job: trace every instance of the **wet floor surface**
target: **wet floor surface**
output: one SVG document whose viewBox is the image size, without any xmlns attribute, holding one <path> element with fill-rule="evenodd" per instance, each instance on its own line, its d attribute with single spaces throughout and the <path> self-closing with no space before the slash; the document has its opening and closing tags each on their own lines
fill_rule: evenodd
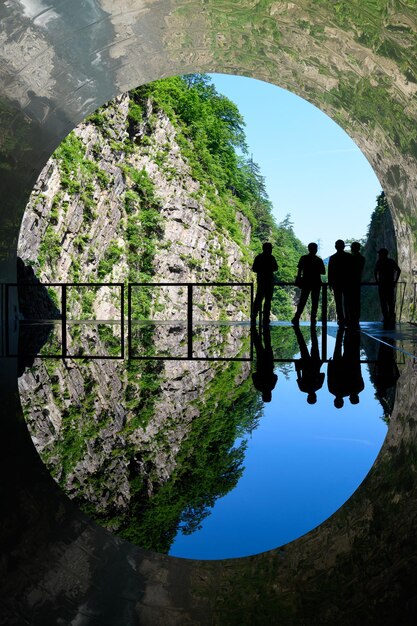
<svg viewBox="0 0 417 626">
<path fill-rule="evenodd" d="M 281 547 L 249 558 L 198 561 L 166 555 L 179 532 L 178 521 L 197 528 L 205 510 L 212 511 L 207 520 L 217 515 L 212 506 L 226 496 L 239 468 L 239 453 L 233 452 L 247 433 L 256 433 L 256 424 L 281 423 L 268 409 L 282 389 L 284 371 L 279 369 L 271 401 L 264 404 L 252 378 L 256 362 L 153 361 L 133 362 L 73 359 L 40 359 L 26 366 L 19 380 L 20 401 L 14 384 L 15 360 L 2 359 L 2 503 L 4 512 L 1 538 L 3 571 L 0 610 L 4 623 L 11 624 L 82 620 L 86 623 L 210 623 L 214 605 L 219 623 L 273 623 L 278 611 L 288 622 L 335 624 L 414 623 L 417 520 L 416 361 L 401 351 L 362 333 L 361 367 L 368 368 L 384 415 L 390 414 L 385 441 L 369 473 L 347 502 L 316 528 Z M 320 366 L 325 378 L 313 408 L 325 404 L 329 363 Z M 28 427 L 49 471 L 39 458 L 22 418 L 22 405 L 33 412 Z M 354 409 L 366 408 L 365 395 L 372 388 L 363 374 L 364 388 Z M 279 361 L 275 367 L 294 370 L 296 363 Z M 305 392 L 295 390 L 303 408 L 307 409 Z M 333 421 L 351 404 L 346 395 L 343 409 L 335 410 Z M 241 462 L 250 469 L 251 453 L 249 447 Z M 292 336 L 287 324 L 287 339 L 279 342 L 280 350 Z M 329 334 L 337 341 L 337 328 L 328 327 Z M 333 359 L 334 350 L 328 337 L 328 356 Z M 301 328 L 308 348 L 309 328 Z M 285 412 L 285 399 L 281 401 L 278 416 Z M 246 473 L 237 478 L 238 488 Z M 91 444 L 83 446 L 85 435 Z"/>
<path fill-rule="evenodd" d="M 90 516 L 108 529 L 146 548 L 188 558 L 217 559 L 244 556 L 276 548 L 308 532 L 334 513 L 354 492 L 370 470 L 383 443 L 394 404 L 396 387 L 412 336 L 405 328 L 397 337 L 397 350 L 379 337 L 377 325 L 368 325 L 364 332 L 338 331 L 337 326 L 295 329 L 287 324 L 272 324 L 268 330 L 251 328 L 248 324 L 201 324 L 193 329 L 191 360 L 189 339 L 185 324 L 137 324 L 130 346 L 133 360 L 82 359 L 89 352 L 110 355 L 120 341 L 120 326 L 97 322 L 79 325 L 72 337 L 69 326 L 67 347 L 77 344 L 82 349 L 79 359 L 37 359 L 27 365 L 20 381 L 20 393 L 32 439 L 47 467 L 66 493 Z M 46 348 L 60 350 L 58 323 Z"/>
</svg>

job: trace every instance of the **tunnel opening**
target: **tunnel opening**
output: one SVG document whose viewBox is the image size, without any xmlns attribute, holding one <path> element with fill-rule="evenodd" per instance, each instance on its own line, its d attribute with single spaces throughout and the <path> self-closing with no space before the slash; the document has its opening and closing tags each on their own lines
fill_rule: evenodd
<svg viewBox="0 0 417 626">
<path fill-rule="evenodd" d="M 7 192 L 2 213 L 2 280 L 15 281 L 16 236 L 26 198 L 41 163 L 70 128 L 102 102 L 136 84 L 186 69 L 239 71 L 274 82 L 278 79 L 301 95 L 321 103 L 346 128 L 350 127 L 378 174 L 391 203 L 399 247 L 399 262 L 409 283 L 404 308 L 415 317 L 412 294 L 415 268 L 415 118 L 416 65 L 414 50 L 416 19 L 414 7 L 405 4 L 309 2 L 216 4 L 209 1 L 172 4 L 161 1 L 126 9 L 125 2 L 105 3 L 107 14 L 100 21 L 79 9 L 75 21 L 72 9 L 36 7 L 28 17 L 20 2 L 4 5 L 5 45 L 1 47 L 6 69 L 2 133 L 10 149 L 6 159 L 2 150 L 1 180 Z M 415 490 L 414 399 L 410 394 L 415 367 L 410 359 L 400 387 L 390 437 L 371 475 L 349 504 L 316 531 L 284 548 L 256 558 L 209 565 L 155 557 L 106 536 L 91 523 L 87 533 L 80 533 L 80 523 L 30 463 L 31 454 L 21 437 L 3 456 L 3 477 L 16 476 L 16 487 L 5 491 L 4 509 L 17 512 L 5 531 L 6 556 L 12 555 L 5 578 L 1 607 L 10 621 L 48 621 L 53 616 L 72 618 L 90 612 L 152 623 L 179 615 L 196 622 L 207 616 L 225 620 L 275 621 L 278 612 L 290 621 L 321 620 L 325 623 L 350 623 L 352 617 L 365 623 L 413 621 L 415 563 L 409 557 L 416 534 L 412 495 Z M 1 381 L 15 391 L 15 373 L 8 360 Z M 62 563 L 61 555 L 69 548 L 78 556 L 71 573 Z M 113 578 L 102 576 L 111 555 Z M 6 393 L 6 412 L 14 412 L 14 403 Z M 132 587 L 137 589 L 140 582 L 136 603 L 132 602 Z M 52 573 L 56 584 L 44 588 Z M 54 575 L 65 571 L 65 580 Z M 43 598 L 34 606 L 33 596 Z M 68 593 L 62 607 L 63 589 Z"/>
<path fill-rule="evenodd" d="M 236 105 L 215 90 L 208 76 L 192 75 L 138 88 L 97 110 L 63 141 L 41 173 L 22 223 L 18 254 L 46 283 L 63 282 L 67 287 L 49 286 L 50 305 L 60 312 L 65 304 L 67 326 L 50 324 L 51 335 L 42 348 L 44 359 L 29 362 L 20 382 L 22 405 L 35 446 L 58 484 L 92 519 L 142 547 L 179 556 L 218 559 L 245 556 L 269 550 L 301 536 L 325 520 L 350 497 L 369 471 L 383 442 L 395 392 L 395 380 L 375 398 L 373 369 L 381 356 L 367 344 L 325 329 L 273 327 L 269 336 L 243 325 L 251 314 L 247 288 L 254 254 L 264 238 L 272 240 L 279 255 L 282 279 L 293 280 L 299 257 L 307 250 L 295 235 L 289 214 L 277 225 L 259 167 L 248 153 L 243 134 L 243 120 Z M 344 364 L 358 373 L 347 393 L 331 401 L 333 389 L 324 400 L 322 364 L 329 377 L 338 354 L 346 353 Z M 130 304 L 136 322 L 132 360 L 127 365 L 110 362 L 123 354 L 123 307 L 118 289 L 122 283 L 133 285 Z M 289 321 L 295 310 L 297 291 L 293 286 L 276 288 L 273 317 Z M 282 459 L 287 457 L 282 441 L 291 438 L 296 466 L 277 466 L 268 447 L 268 431 L 271 427 Z M 184 316 L 190 285 L 194 281 L 194 313 L 192 357 L 204 363 L 191 363 Z M 273 498 L 278 504 L 268 525 L 265 520 L 271 496 L 264 488 L 286 471 L 290 479 Z M 322 452 L 316 441 L 349 441 L 354 442 L 348 451 L 326 449 L 329 467 L 317 462 Z M 363 391 L 362 369 L 366 374 L 366 445 L 358 421 L 359 394 Z M 305 402 L 303 377 L 315 358 L 316 386 Z M 330 427 L 330 410 L 343 408 L 345 395 L 341 434 Z M 247 529 L 234 527 L 238 504 L 250 501 L 255 518 L 242 509 L 236 517 L 246 520 Z M 290 405 L 285 426 L 272 427 L 280 403 Z M 327 480 L 336 473 L 350 478 L 330 488 Z M 314 486 L 308 477 L 308 466 L 319 467 Z M 303 438 L 297 437 L 290 422 L 294 415 Z M 289 512 L 284 525 L 276 523 L 285 508 Z M 358 441 L 370 448 L 365 456 L 357 449 Z M 265 375 L 265 354 L 270 351 L 272 360 Z M 270 465 L 261 472 L 261 457 L 268 458 Z M 258 475 L 255 491 L 249 486 L 253 475 Z M 319 433 L 307 425 L 313 416 Z M 195 453 L 197 438 L 202 446 L 202 454 Z M 265 526 L 261 541 L 257 530 L 260 524 Z M 358 431 L 351 437 L 352 417 Z M 274 391 L 278 377 L 281 381 L 278 396 Z M 328 311 L 334 317 L 334 305 L 330 299 Z M 266 389 L 266 376 L 276 381 Z M 65 360 L 58 359 L 65 342 Z M 258 503 L 254 493 L 263 493 Z"/>
</svg>

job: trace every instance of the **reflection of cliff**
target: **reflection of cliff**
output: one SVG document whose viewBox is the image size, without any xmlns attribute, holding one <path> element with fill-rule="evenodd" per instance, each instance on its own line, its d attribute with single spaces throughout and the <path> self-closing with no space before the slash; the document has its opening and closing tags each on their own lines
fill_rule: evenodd
<svg viewBox="0 0 417 626">
<path fill-rule="evenodd" d="M 109 528 L 145 547 L 167 551 L 179 525 L 187 532 L 197 526 L 215 500 L 235 485 L 240 476 L 245 444 L 233 448 L 235 440 L 254 428 L 260 413 L 260 403 L 251 384 L 248 363 L 208 363 L 183 361 L 131 361 L 125 366 L 114 361 L 82 363 L 69 360 L 65 363 L 39 362 L 22 376 L 19 388 L 31 435 L 42 458 L 60 485 L 90 516 Z M 217 342 L 243 348 L 242 328 L 229 328 L 218 332 Z M 149 336 L 143 340 L 150 346 L 154 340 Z"/>
</svg>

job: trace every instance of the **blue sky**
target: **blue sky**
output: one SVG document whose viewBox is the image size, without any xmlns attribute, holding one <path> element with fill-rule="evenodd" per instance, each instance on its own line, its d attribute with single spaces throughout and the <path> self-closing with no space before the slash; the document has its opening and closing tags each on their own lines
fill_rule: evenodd
<svg viewBox="0 0 417 626">
<path fill-rule="evenodd" d="M 274 215 L 279 223 L 290 212 L 296 234 L 305 244 L 320 240 L 320 255 L 324 258 L 333 253 L 335 240 L 340 238 L 363 237 L 366 233 L 376 197 L 381 192 L 381 186 L 369 163 L 356 145 L 344 131 L 324 113 L 303 99 L 287 91 L 270 84 L 250 78 L 213 74 L 212 79 L 218 91 L 236 103 L 246 122 L 245 130 L 250 153 L 258 164 L 265 179 L 268 194 L 274 206 Z"/>
</svg>

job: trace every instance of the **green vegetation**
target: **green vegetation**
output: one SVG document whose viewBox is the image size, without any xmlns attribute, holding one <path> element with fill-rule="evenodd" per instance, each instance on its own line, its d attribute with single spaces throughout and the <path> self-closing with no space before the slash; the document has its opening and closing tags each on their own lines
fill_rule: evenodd
<svg viewBox="0 0 417 626">
<path fill-rule="evenodd" d="M 154 275 L 154 259 L 157 248 L 157 243 L 163 233 L 162 222 L 160 212 L 161 204 L 154 192 L 154 187 L 145 169 L 138 171 L 129 166 L 125 166 L 123 170 L 129 185 L 129 191 L 125 193 L 126 226 L 127 260 L 129 269 L 128 278 L 129 283 L 142 282 L 151 282 Z M 146 318 L 149 316 L 151 304 L 151 291 L 143 289 L 133 289 L 132 294 L 132 317 Z"/>
<path fill-rule="evenodd" d="M 39 254 L 40 268 L 52 268 L 62 253 L 61 228 L 68 205 L 82 206 L 82 225 L 68 235 L 73 247 L 69 279 L 79 283 L 92 278 L 108 282 L 117 266 L 127 268 L 121 280 L 131 283 L 158 282 L 154 261 L 159 250 L 166 250 L 188 268 L 196 281 L 205 281 L 208 264 L 188 251 L 176 252 L 175 241 L 164 241 L 163 206 L 157 192 L 152 170 L 141 165 L 149 160 L 160 176 L 181 185 L 181 174 L 172 167 L 169 141 L 159 146 L 153 133 L 163 116 L 170 118 L 181 153 L 199 187 L 192 194 L 216 225 L 207 235 L 204 249 L 216 269 L 208 282 L 236 282 L 230 261 L 230 242 L 236 243 L 249 280 L 252 261 L 266 239 L 272 241 L 279 266 L 279 280 L 293 281 L 298 259 L 306 251 L 295 235 L 289 215 L 277 225 L 259 168 L 247 155 L 243 120 L 235 104 L 217 92 L 206 75 L 194 75 L 163 80 L 131 91 L 126 127 L 127 135 L 116 135 L 108 109 L 103 107 L 87 120 L 97 127 L 95 143 L 89 152 L 77 133 L 71 133 L 55 153 L 61 175 L 61 188 L 53 199 L 49 222 Z M 160 478 L 155 461 L 155 454 L 171 456 L 172 436 L 181 417 L 173 414 L 155 427 L 157 402 L 167 402 L 163 391 L 169 382 L 162 361 L 149 359 L 141 361 L 130 360 L 123 372 L 116 370 L 121 382 L 120 403 L 126 415 L 110 454 L 86 477 L 75 498 L 84 511 L 108 527 L 143 546 L 167 552 L 179 527 L 186 534 L 199 526 L 217 498 L 232 490 L 243 470 L 245 443 L 235 446 L 236 438 L 244 438 L 255 426 L 262 410 L 260 399 L 241 363 L 216 364 L 216 375 L 192 400 L 193 422 L 183 421 L 184 437 L 180 437 L 169 476 Z M 74 471 L 89 449 L 100 448 L 103 429 L 111 419 L 111 411 L 102 406 L 103 387 L 98 391 L 95 369 L 86 362 L 81 365 L 87 380 L 82 394 L 74 399 L 64 379 L 68 373 L 54 363 L 50 373 L 53 401 L 62 413 L 62 425 L 56 442 L 42 452 L 46 462 L 62 486 L 74 480 Z M 97 259 L 96 234 L 98 193 L 113 182 L 93 159 L 101 159 L 101 145 L 105 141 L 124 156 L 117 162 L 125 185 L 117 203 L 120 219 Z M 69 352 L 78 355 L 98 353 L 119 356 L 121 342 L 113 326 L 99 325 L 97 337 L 90 328 L 84 333 L 80 324 L 72 323 L 68 336 Z M 122 457 L 128 470 L 131 501 L 126 511 L 111 500 L 98 509 L 95 505 L 107 490 L 105 472 L 117 455 Z M 97 292 L 96 288 L 70 288 L 67 295 L 67 310 L 71 320 L 93 319 Z M 218 287 L 212 289 L 223 320 L 230 317 L 230 310 L 248 313 L 248 290 Z M 161 306 L 156 289 L 140 287 L 132 290 L 132 320 L 149 319 Z M 133 348 L 136 355 L 156 356 L 155 326 L 134 325 Z M 280 319 L 293 317 L 294 290 L 275 290 L 274 309 Z M 221 354 L 223 345 L 228 345 L 230 328 L 225 324 L 217 335 L 212 354 Z M 143 432 L 149 425 L 156 431 L 149 442 Z M 248 223 L 251 229 L 249 242 L 243 225 Z M 194 339 L 207 342 L 204 333 Z M 241 348 L 247 355 L 247 344 Z"/>
<path fill-rule="evenodd" d="M 113 267 L 117 265 L 123 255 L 124 250 L 118 243 L 113 241 L 109 245 L 106 250 L 103 256 L 100 260 L 97 267 L 97 274 L 100 279 L 103 279 L 107 276 L 111 274 Z"/>
<path fill-rule="evenodd" d="M 199 198 L 205 198 L 205 205 L 218 230 L 225 237 L 223 245 L 227 247 L 227 239 L 233 240 L 241 249 L 244 262 L 251 266 L 254 255 L 260 251 L 262 242 L 269 239 L 273 243 L 279 263 L 279 280 L 293 282 L 299 257 L 306 252 L 305 246 L 296 238 L 288 215 L 281 224 L 277 225 L 272 214 L 272 206 L 267 194 L 264 180 L 256 163 L 248 157 L 244 127 L 244 121 L 235 104 L 217 92 L 207 75 L 186 75 L 162 80 L 139 87 L 131 92 L 131 118 L 144 125 L 144 111 L 150 99 L 155 110 L 167 114 L 177 130 L 176 139 L 191 168 L 193 177 L 200 182 Z M 276 289 L 272 311 L 281 319 L 292 317 L 295 290 Z M 223 260 L 217 281 L 224 282 L 234 280 L 226 259 L 224 247 L 216 251 Z M 246 216 L 251 226 L 251 239 L 249 248 L 244 245 L 242 232 L 237 215 L 238 211 Z M 126 195 L 126 210 L 132 212 L 134 201 L 130 193 Z M 192 262 L 189 258 L 187 265 L 198 273 L 198 261 Z M 153 128 L 148 128 L 147 138 L 151 133 Z M 130 232 L 128 238 L 134 238 L 134 233 Z M 223 305 L 227 304 L 223 297 Z"/>
<path fill-rule="evenodd" d="M 146 477 L 132 458 L 130 483 L 132 494 L 131 504 L 127 514 L 117 516 L 117 511 L 110 518 L 111 524 L 118 524 L 118 534 L 143 547 L 162 552 L 168 552 L 173 539 L 180 528 L 184 534 L 193 533 L 208 514 L 216 499 L 224 495 L 234 487 L 242 474 L 245 449 L 244 441 L 238 447 L 234 446 L 236 439 L 245 436 L 254 429 L 261 414 L 261 404 L 248 378 L 241 386 L 236 386 L 235 381 L 239 375 L 242 365 L 238 363 L 217 366 L 217 374 L 205 390 L 203 398 L 195 402 L 199 414 L 176 456 L 175 468 L 167 481 L 160 485 L 154 485 L 155 492 L 150 498 L 147 494 Z M 171 446 L 163 433 L 158 433 L 159 447 Z M 96 515 L 96 519 L 106 525 L 108 520 Z"/>
</svg>

